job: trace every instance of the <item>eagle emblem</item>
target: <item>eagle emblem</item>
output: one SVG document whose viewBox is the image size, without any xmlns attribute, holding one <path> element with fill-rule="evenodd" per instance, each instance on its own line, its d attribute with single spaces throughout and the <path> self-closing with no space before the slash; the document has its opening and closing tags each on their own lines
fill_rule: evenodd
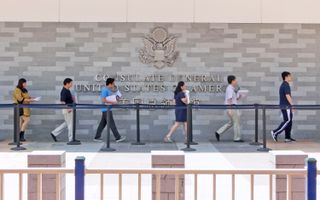
<svg viewBox="0 0 320 200">
<path fill-rule="evenodd" d="M 150 31 L 152 32 L 144 37 L 143 38 L 144 48 L 140 49 L 139 53 L 139 57 L 142 63 L 146 64 L 150 64 L 150 63 L 154 66 L 160 69 L 166 66 L 172 66 L 176 60 L 179 54 L 180 53 L 175 50 L 176 48 L 177 35 L 169 35 L 167 30 L 165 28 L 161 27 L 157 27 Z"/>
</svg>

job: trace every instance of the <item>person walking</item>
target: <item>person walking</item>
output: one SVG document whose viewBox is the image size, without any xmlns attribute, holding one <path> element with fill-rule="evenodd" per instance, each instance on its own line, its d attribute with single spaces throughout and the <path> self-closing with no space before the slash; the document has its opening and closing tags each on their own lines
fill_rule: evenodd
<svg viewBox="0 0 320 200">
<path fill-rule="evenodd" d="M 70 89 L 73 87 L 73 80 L 70 78 L 66 78 L 63 82 L 63 87 L 60 93 L 60 102 L 63 104 L 69 105 L 67 109 L 63 109 L 62 111 L 64 118 L 64 122 L 51 132 L 51 136 L 54 141 L 57 142 L 57 136 L 60 135 L 66 128 L 68 131 L 68 140 L 69 142 L 73 141 L 72 135 L 73 131 L 73 112 L 71 106 L 71 104 L 73 104 L 75 100 L 71 93 Z M 80 142 L 77 140 L 76 140 L 76 141 Z"/>
<path fill-rule="evenodd" d="M 171 139 L 171 137 L 176 130 L 180 125 L 183 125 L 184 132 L 185 136 L 185 140 L 186 140 L 187 134 L 187 107 L 188 101 L 189 101 L 187 96 L 186 93 L 188 93 L 186 84 L 182 81 L 180 81 L 177 86 L 174 92 L 175 106 L 176 104 L 175 115 L 175 121 L 174 125 L 170 128 L 170 130 L 165 137 L 164 140 L 165 143 L 171 143 L 175 142 Z"/>
<path fill-rule="evenodd" d="M 282 133 L 284 130 L 285 134 L 285 142 L 290 142 L 297 141 L 291 137 L 292 123 L 293 113 L 293 109 L 291 108 L 293 104 L 293 100 L 291 94 L 291 90 L 289 82 L 293 81 L 292 80 L 292 76 L 290 72 L 285 71 L 283 72 L 282 73 L 282 77 L 283 81 L 279 89 L 279 95 L 281 111 L 283 118 L 283 120 L 277 129 L 271 131 L 271 135 L 274 141 L 277 142 L 278 140 L 278 135 Z"/>
<path fill-rule="evenodd" d="M 117 128 L 114 120 L 112 111 L 111 110 L 111 105 L 116 104 L 117 95 L 112 92 L 113 91 L 114 91 L 116 87 L 115 84 L 115 79 L 113 78 L 108 78 L 106 81 L 106 85 L 107 86 L 102 89 L 100 97 L 103 104 L 108 105 L 110 106 L 110 127 L 116 140 L 116 142 L 121 142 L 127 139 L 126 138 L 126 137 L 120 135 Z M 102 142 L 101 136 L 103 131 L 107 124 L 108 119 L 107 118 L 107 112 L 109 108 L 102 108 L 101 110 L 102 114 L 100 122 L 98 127 L 96 133 L 94 140 L 96 142 Z M 114 100 L 110 100 L 113 98 L 109 98 L 114 95 L 115 96 Z"/>
<path fill-rule="evenodd" d="M 13 93 L 13 103 L 16 104 L 30 104 L 30 103 L 35 101 L 29 94 L 27 88 L 27 80 L 23 78 L 21 78 L 20 80 L 19 78 L 18 84 L 15 89 Z M 26 141 L 25 136 L 25 132 L 29 124 L 30 120 L 30 116 L 31 112 L 30 113 L 30 108 L 21 108 L 19 109 L 20 123 L 20 133 L 19 138 L 20 136 L 20 141 L 24 142 Z"/>
<path fill-rule="evenodd" d="M 239 110 L 233 109 L 228 109 L 227 112 L 228 117 L 230 118 L 229 122 L 228 122 L 215 132 L 215 134 L 217 141 L 220 141 L 220 136 L 233 126 L 234 136 L 233 142 L 245 142 L 241 139 L 240 124 L 240 115 Z M 225 104 L 228 105 L 237 105 L 238 100 L 241 98 L 241 95 L 236 92 L 236 88 L 238 87 L 237 78 L 233 75 L 229 75 L 227 78 L 228 84 L 225 95 Z"/>
</svg>

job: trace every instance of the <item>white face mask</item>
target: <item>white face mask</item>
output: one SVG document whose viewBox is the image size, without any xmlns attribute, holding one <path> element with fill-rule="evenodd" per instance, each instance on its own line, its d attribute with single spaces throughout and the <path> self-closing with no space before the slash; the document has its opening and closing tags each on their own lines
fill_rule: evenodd
<svg viewBox="0 0 320 200">
<path fill-rule="evenodd" d="M 294 86 L 292 85 L 294 85 L 292 81 L 288 83 L 290 84 L 289 85 L 292 87 Z"/>
</svg>

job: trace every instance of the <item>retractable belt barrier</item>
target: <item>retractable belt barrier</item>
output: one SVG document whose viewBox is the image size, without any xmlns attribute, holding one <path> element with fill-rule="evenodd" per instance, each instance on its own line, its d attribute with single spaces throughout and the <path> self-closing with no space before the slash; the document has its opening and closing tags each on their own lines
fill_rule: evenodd
<svg viewBox="0 0 320 200">
<path fill-rule="evenodd" d="M 14 118 L 13 129 L 13 142 L 8 144 L 16 146 L 10 149 L 15 150 L 25 150 L 26 148 L 21 146 L 19 134 L 20 132 L 19 124 L 20 120 L 19 113 L 19 109 L 23 108 L 40 109 L 72 109 L 73 113 L 73 131 L 72 140 L 66 144 L 71 145 L 78 145 L 82 143 L 76 139 L 76 119 L 77 117 L 76 110 L 82 110 L 107 108 L 107 130 L 105 144 L 101 151 L 114 151 L 116 150 L 110 147 L 110 109 L 117 109 L 136 110 L 136 141 L 131 144 L 134 145 L 144 145 L 145 143 L 141 142 L 140 131 L 140 110 L 162 110 L 185 109 L 187 110 L 187 138 L 186 147 L 181 150 L 187 151 L 194 151 L 197 149 L 191 148 L 191 145 L 196 145 L 197 143 L 193 141 L 192 120 L 193 110 L 225 110 L 229 109 L 244 110 L 255 110 L 255 132 L 253 141 L 249 144 L 259 146 L 258 151 L 268 151 L 271 149 L 267 147 L 267 141 L 266 137 L 267 133 L 266 128 L 266 111 L 269 110 L 290 109 L 303 110 L 320 110 L 320 105 L 305 105 L 283 106 L 268 104 L 255 104 L 233 105 L 205 104 L 189 104 L 186 106 L 181 106 L 157 104 L 118 104 L 114 105 L 92 104 L 71 104 L 67 105 L 61 104 L 0 104 L 0 109 L 12 109 Z M 259 142 L 259 110 L 262 110 L 262 143 Z"/>
</svg>

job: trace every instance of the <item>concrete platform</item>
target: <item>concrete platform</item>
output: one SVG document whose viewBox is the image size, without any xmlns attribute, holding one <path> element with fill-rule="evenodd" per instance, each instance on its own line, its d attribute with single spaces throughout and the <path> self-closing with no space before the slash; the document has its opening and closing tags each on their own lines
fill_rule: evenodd
<svg viewBox="0 0 320 200">
<path fill-rule="evenodd" d="M 86 156 L 86 167 L 91 168 L 130 168 L 151 168 L 151 150 L 178 150 L 186 146 L 182 143 L 165 144 L 163 143 L 148 143 L 142 146 L 133 146 L 129 141 L 122 143 L 113 143 L 110 145 L 118 151 L 111 153 L 100 153 L 99 151 L 104 143 L 84 142 L 80 145 L 72 146 L 67 145 L 61 142 L 57 143 L 29 142 L 25 143 L 26 151 L 16 152 L 11 151 L 7 141 L 0 141 L 0 160 L 5 160 L 0 167 L 1 168 L 20 168 L 27 167 L 27 155 L 36 150 L 66 151 L 66 167 L 70 168 L 74 168 L 74 159 L 78 156 Z M 231 141 L 223 142 L 210 141 L 205 143 L 201 142 L 199 145 L 193 146 L 198 151 L 192 152 L 186 152 L 185 163 L 185 167 L 191 169 L 233 169 L 250 168 L 263 169 L 275 167 L 272 161 L 271 154 L 266 152 L 257 152 L 257 146 L 249 145 L 249 141 L 241 144 L 235 143 Z M 269 140 L 267 145 L 275 150 L 285 150 L 292 149 L 306 151 L 310 156 L 320 160 L 320 143 L 315 141 L 308 141 L 306 140 L 288 144 L 283 142 L 275 143 Z M 256 177 L 256 184 L 255 199 L 264 200 L 268 200 L 267 190 L 268 180 L 265 176 L 264 177 Z M 212 182 L 212 176 L 199 176 L 199 199 L 207 199 L 212 193 L 210 184 L 202 184 Z M 87 188 L 86 197 L 90 199 L 100 199 L 96 191 L 99 186 L 98 176 L 88 176 L 86 180 L 87 182 Z M 230 191 L 225 188 L 230 188 L 230 177 L 222 175 L 219 179 L 219 191 L 225 191 L 218 195 L 217 200 L 221 200 L 230 199 Z M 246 176 L 238 176 L 237 183 L 242 185 L 242 187 L 237 187 L 235 192 L 246 199 L 250 199 L 248 191 L 250 179 Z M 105 178 L 107 199 L 116 200 L 117 196 L 113 191 L 117 191 L 117 186 L 113 183 L 117 182 L 116 177 L 106 176 Z M 135 199 L 129 194 L 136 194 L 136 189 L 131 186 L 137 182 L 136 178 L 127 175 L 123 182 L 127 192 L 124 195 L 123 199 Z M 144 176 L 143 181 L 144 199 L 151 199 L 151 176 Z M 186 200 L 192 199 L 194 178 L 186 176 Z M 6 188 L 13 188 L 17 183 L 17 177 L 13 174 Z M 73 187 L 74 179 L 74 175 L 68 175 L 66 179 L 69 186 Z M 15 192 L 5 194 L 5 199 L 16 199 Z M 74 193 L 72 189 L 67 191 L 67 199 L 74 199 Z"/>
<path fill-rule="evenodd" d="M 239 169 L 244 168 L 261 169 L 274 168 L 270 153 L 202 153 L 186 153 L 185 162 L 186 169 Z M 85 156 L 86 160 L 86 166 L 89 168 L 125 168 L 151 168 L 151 153 L 104 153 L 82 152 L 66 152 L 66 167 L 70 168 L 74 168 L 74 159 L 78 156 Z M 30 152 L 0 152 L 0 160 L 7 160 L 3 162 L 0 168 L 17 168 L 26 167 L 27 156 Z M 212 184 L 212 176 L 208 175 L 200 175 L 198 181 L 198 199 L 208 200 L 211 199 L 212 191 L 211 182 Z M 137 200 L 137 190 L 134 186 L 137 182 L 137 177 L 128 175 L 124 175 L 123 183 L 124 187 L 123 200 Z M 264 200 L 268 200 L 268 177 L 261 176 L 257 176 L 255 180 L 256 184 L 255 189 L 255 199 Z M 219 182 L 218 188 L 219 194 L 216 200 L 222 200 L 231 199 L 230 193 L 231 181 L 230 176 L 221 175 L 217 181 Z M 99 199 L 99 192 L 96 191 L 99 186 L 99 176 L 89 175 L 86 179 L 86 199 Z M 242 200 L 249 199 L 250 178 L 247 176 L 242 176 L 238 175 L 237 180 L 236 194 L 242 198 L 236 198 Z M 105 176 L 105 189 L 106 199 L 117 200 L 117 193 L 118 189 L 117 184 L 117 176 Z M 5 199 L 17 199 L 15 188 L 18 179 L 16 175 L 7 175 L 6 179 L 7 181 Z M 142 177 L 143 184 L 142 188 L 144 200 L 151 199 L 151 176 L 146 175 Z M 192 176 L 186 176 L 186 200 L 193 200 L 193 188 L 194 180 Z M 67 185 L 69 188 L 66 192 L 67 199 L 74 199 L 74 175 L 66 175 Z M 320 153 L 310 153 L 309 156 L 320 160 Z M 23 184 L 26 188 L 27 181 Z M 26 196 L 26 191 L 23 192 Z"/>
</svg>

